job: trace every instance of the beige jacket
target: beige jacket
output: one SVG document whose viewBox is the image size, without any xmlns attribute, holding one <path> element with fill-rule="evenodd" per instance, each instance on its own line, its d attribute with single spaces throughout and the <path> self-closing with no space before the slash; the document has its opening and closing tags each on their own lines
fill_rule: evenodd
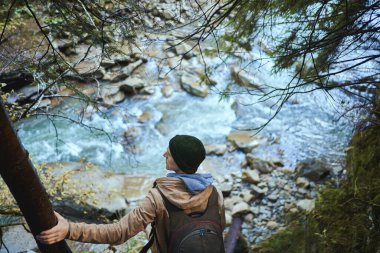
<svg viewBox="0 0 380 253">
<path fill-rule="evenodd" d="M 103 224 L 99 225 L 95 224 L 77 223 L 70 222 L 70 229 L 68 239 L 84 242 L 111 244 L 121 244 L 138 233 L 146 228 L 146 226 L 154 221 L 156 222 L 156 231 L 157 237 L 151 249 L 153 253 L 164 253 L 168 252 L 166 243 L 169 237 L 169 219 L 167 209 L 166 211 L 162 197 L 156 188 L 152 188 L 140 205 L 125 216 L 119 222 L 112 224 Z M 204 191 L 196 195 L 192 195 L 186 190 L 185 186 L 180 179 L 176 178 L 165 177 L 159 178 L 155 181 L 160 190 L 167 199 L 174 205 L 184 210 L 188 213 L 195 212 L 201 212 L 206 209 L 208 199 L 212 192 L 212 186 L 208 186 Z M 219 208 L 222 220 L 222 227 L 224 230 L 225 224 L 225 217 L 222 194 L 218 190 L 219 196 Z M 157 239 L 162 251 L 160 252 L 158 248 Z"/>
</svg>

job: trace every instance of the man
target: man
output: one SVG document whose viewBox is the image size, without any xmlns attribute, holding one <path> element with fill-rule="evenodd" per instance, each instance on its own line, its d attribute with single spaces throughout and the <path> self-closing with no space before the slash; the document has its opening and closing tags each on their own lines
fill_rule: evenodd
<svg viewBox="0 0 380 253">
<path fill-rule="evenodd" d="M 202 213 L 207 209 L 208 201 L 214 190 L 212 185 L 213 179 L 210 174 L 202 174 L 196 173 L 199 166 L 205 158 L 205 150 L 201 141 L 195 137 L 187 135 L 177 135 L 170 140 L 168 149 L 163 155 L 166 159 L 166 169 L 175 173 L 168 173 L 167 177 L 155 179 L 155 187 L 151 189 L 141 204 L 125 216 L 119 222 L 112 224 L 90 224 L 69 222 L 57 213 L 58 223 L 55 227 L 43 232 L 36 237 L 41 243 L 51 244 L 62 240 L 66 238 L 72 240 L 94 243 L 120 244 L 124 242 L 146 228 L 147 224 L 155 223 L 155 236 L 152 248 L 153 253 L 163 252 L 168 252 L 168 243 L 170 235 L 170 219 L 164 198 L 174 206 L 183 210 L 185 214 Z M 225 225 L 225 218 L 222 195 L 218 190 L 217 205 L 218 211 L 220 218 L 221 229 L 223 230 Z"/>
</svg>

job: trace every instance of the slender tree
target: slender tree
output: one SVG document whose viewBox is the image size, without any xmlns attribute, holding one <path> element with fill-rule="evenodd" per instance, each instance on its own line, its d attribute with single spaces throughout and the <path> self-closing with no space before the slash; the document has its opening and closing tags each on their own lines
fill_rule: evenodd
<svg viewBox="0 0 380 253">
<path fill-rule="evenodd" d="M 29 158 L 28 152 L 23 147 L 16 133 L 8 116 L 3 103 L 0 98 L 0 174 L 4 180 L 18 204 L 30 228 L 33 235 L 35 235 L 54 226 L 58 222 L 53 212 L 52 206 L 47 194 L 38 176 L 34 167 Z M 71 251 L 64 240 L 53 245 L 47 245 L 41 244 L 37 241 L 38 246 L 42 253 L 55 252 L 67 253 Z"/>
</svg>

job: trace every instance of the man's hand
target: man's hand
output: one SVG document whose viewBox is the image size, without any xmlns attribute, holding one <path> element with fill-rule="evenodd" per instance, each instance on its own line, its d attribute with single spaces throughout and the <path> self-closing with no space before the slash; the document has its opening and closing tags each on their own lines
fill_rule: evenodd
<svg viewBox="0 0 380 253">
<path fill-rule="evenodd" d="M 55 212 L 54 212 L 58 220 L 58 224 L 52 228 L 48 230 L 46 230 L 42 232 L 38 235 L 37 234 L 36 239 L 42 243 L 47 244 L 52 244 L 60 241 L 64 239 L 66 239 L 65 238 L 69 231 L 69 224 L 67 220 L 62 217 L 59 213 Z"/>
</svg>

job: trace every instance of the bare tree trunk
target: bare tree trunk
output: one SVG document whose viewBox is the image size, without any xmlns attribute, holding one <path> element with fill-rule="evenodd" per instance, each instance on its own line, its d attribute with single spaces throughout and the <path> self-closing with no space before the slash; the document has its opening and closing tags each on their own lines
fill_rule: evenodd
<svg viewBox="0 0 380 253">
<path fill-rule="evenodd" d="M 225 240 L 225 252 L 228 253 L 233 253 L 235 249 L 236 243 L 240 233 L 241 228 L 243 221 L 243 217 L 239 216 L 237 217 L 233 217 L 232 223 L 228 232 L 227 236 Z"/>
<path fill-rule="evenodd" d="M 23 147 L 14 130 L 1 99 L 0 100 L 0 174 L 3 178 L 17 202 L 31 230 L 33 235 L 37 235 L 42 231 L 50 228 L 57 224 L 57 220 L 53 212 L 52 206 L 50 202 L 47 194 L 39 178 L 33 165 L 29 159 L 28 153 Z M 42 253 L 63 253 L 71 252 L 65 241 L 58 242 L 52 245 L 47 245 L 41 244 L 37 241 L 38 247 Z"/>
</svg>

